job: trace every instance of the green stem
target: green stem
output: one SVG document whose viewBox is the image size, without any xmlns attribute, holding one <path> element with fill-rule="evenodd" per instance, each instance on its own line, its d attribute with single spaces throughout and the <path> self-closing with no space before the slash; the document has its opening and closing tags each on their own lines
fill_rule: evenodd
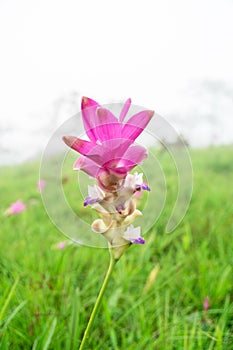
<svg viewBox="0 0 233 350">
<path fill-rule="evenodd" d="M 96 315 L 99 307 L 106 288 L 112 273 L 114 267 L 117 261 L 118 260 L 114 259 L 111 249 L 110 250 L 110 261 L 107 273 L 106 274 L 105 278 L 99 293 L 92 312 L 86 328 L 80 345 L 79 350 L 83 350 L 91 328 Z"/>
</svg>

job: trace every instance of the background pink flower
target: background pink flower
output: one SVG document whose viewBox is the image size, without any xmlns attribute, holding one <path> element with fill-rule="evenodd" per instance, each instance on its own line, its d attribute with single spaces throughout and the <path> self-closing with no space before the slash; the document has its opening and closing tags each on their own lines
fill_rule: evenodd
<svg viewBox="0 0 233 350">
<path fill-rule="evenodd" d="M 40 179 L 37 184 L 37 188 L 38 192 L 41 192 L 43 188 L 44 188 L 46 184 L 45 180 L 41 179 Z"/>
<path fill-rule="evenodd" d="M 11 203 L 10 207 L 5 211 L 5 215 L 9 216 L 10 215 L 14 215 L 18 214 L 23 211 L 27 208 L 25 204 L 24 204 L 22 200 L 18 200 L 18 201 Z"/>
</svg>

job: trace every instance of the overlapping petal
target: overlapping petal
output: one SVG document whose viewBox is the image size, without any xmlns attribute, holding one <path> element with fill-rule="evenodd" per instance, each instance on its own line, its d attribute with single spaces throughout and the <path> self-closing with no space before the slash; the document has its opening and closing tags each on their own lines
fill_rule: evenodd
<svg viewBox="0 0 233 350">
<path fill-rule="evenodd" d="M 68 146 L 81 154 L 86 155 L 94 148 L 95 148 L 96 144 L 95 143 L 80 139 L 74 136 L 63 136 L 63 140 Z"/>
<path fill-rule="evenodd" d="M 116 117 L 112 113 L 112 112 L 107 109 L 103 108 L 95 101 L 86 97 L 83 97 L 82 102 L 82 114 L 84 127 L 87 134 L 91 141 L 95 142 L 100 142 L 115 138 L 121 137 L 121 125 Z"/>
<path fill-rule="evenodd" d="M 149 110 L 145 110 L 147 111 L 142 111 L 136 114 L 129 119 L 127 123 L 123 126 L 122 131 L 122 138 L 131 139 L 133 142 L 138 137 L 148 124 L 153 116 L 154 112 Z"/>
<path fill-rule="evenodd" d="M 82 99 L 81 106 L 83 123 L 85 130 L 87 134 L 91 141 L 96 142 L 98 139 L 95 134 L 94 130 L 97 123 L 96 110 L 99 105 L 97 102 L 87 97 L 83 97 Z"/>
<path fill-rule="evenodd" d="M 147 152 L 145 148 L 141 146 L 132 146 L 133 142 L 142 132 L 149 122 L 153 115 L 152 111 L 145 110 L 133 115 L 124 125 L 123 122 L 132 102 L 129 98 L 125 103 L 120 114 L 119 120 L 107 109 L 102 107 L 95 101 L 87 97 L 83 97 L 82 102 L 82 116 L 85 129 L 90 141 L 82 140 L 73 136 L 64 136 L 63 139 L 67 145 L 82 155 L 74 165 L 74 169 L 78 170 L 82 170 L 91 176 L 99 178 L 101 173 L 108 174 L 114 174 L 121 178 L 127 175 L 136 165 L 141 163 L 147 156 Z"/>
<path fill-rule="evenodd" d="M 100 166 L 96 163 L 90 159 L 84 156 L 80 156 L 75 162 L 73 168 L 75 170 L 81 170 L 83 171 L 92 177 L 95 178 L 98 176 L 100 170 Z"/>
<path fill-rule="evenodd" d="M 126 100 L 125 104 L 124 104 L 120 114 L 119 119 L 119 120 L 121 124 L 124 120 L 126 116 L 126 115 L 128 112 L 131 105 L 131 100 L 130 98 Z"/>
<path fill-rule="evenodd" d="M 129 148 L 128 149 L 123 156 L 119 165 L 120 166 L 121 164 L 126 168 L 128 172 L 132 170 L 136 165 L 142 163 L 147 157 L 147 151 L 143 146 L 137 145 L 136 146 L 132 146 Z"/>
</svg>

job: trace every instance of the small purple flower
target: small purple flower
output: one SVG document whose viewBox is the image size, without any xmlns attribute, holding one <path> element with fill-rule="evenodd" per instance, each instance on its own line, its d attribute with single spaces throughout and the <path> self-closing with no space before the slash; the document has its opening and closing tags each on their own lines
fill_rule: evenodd
<svg viewBox="0 0 233 350">
<path fill-rule="evenodd" d="M 123 238 L 131 242 L 131 243 L 140 244 L 144 244 L 145 242 L 145 241 L 141 236 L 141 231 L 140 227 L 133 228 L 135 227 L 132 225 L 130 225 L 127 229 L 123 236 Z"/>
<path fill-rule="evenodd" d="M 144 244 L 145 242 L 145 241 L 142 237 L 138 237 L 140 238 L 134 239 L 130 238 L 132 239 L 130 240 L 132 243 L 139 244 Z"/>
<path fill-rule="evenodd" d="M 136 171 L 134 174 L 128 174 L 125 179 L 124 183 L 124 187 L 132 188 L 134 191 L 138 191 L 143 190 L 150 191 L 150 190 L 149 186 L 145 183 L 143 183 L 143 173 L 138 174 Z"/>
<path fill-rule="evenodd" d="M 84 204 L 83 204 L 85 208 L 87 205 L 91 205 L 99 201 L 99 199 L 97 198 L 93 198 L 89 196 L 86 196 L 84 200 Z"/>
<path fill-rule="evenodd" d="M 96 185 L 93 186 L 95 187 L 89 186 L 88 187 L 88 196 L 85 197 L 84 202 L 84 207 L 88 206 L 86 205 L 91 205 L 102 200 L 103 200 L 104 196 L 104 192 Z"/>
<path fill-rule="evenodd" d="M 145 183 L 144 182 L 141 186 L 141 189 L 144 190 L 149 191 L 150 193 L 151 190 L 147 184 Z"/>
</svg>

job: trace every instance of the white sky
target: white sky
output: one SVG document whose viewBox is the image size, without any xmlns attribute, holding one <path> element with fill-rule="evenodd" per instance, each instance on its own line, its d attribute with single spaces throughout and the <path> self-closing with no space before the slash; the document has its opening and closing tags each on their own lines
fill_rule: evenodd
<svg viewBox="0 0 233 350">
<path fill-rule="evenodd" d="M 23 143 L 20 132 L 29 132 L 32 125 L 48 118 L 48 111 L 56 99 L 73 91 L 90 97 L 102 103 L 113 101 L 121 101 L 131 96 L 133 103 L 152 109 L 167 118 L 173 113 L 179 117 L 188 131 L 190 125 L 187 118 L 198 110 L 196 103 L 200 101 L 200 109 L 208 107 L 208 103 L 194 93 L 205 80 L 224 82 L 228 86 L 233 86 L 233 0 L 197 0 L 193 1 L 181 0 L 175 1 L 169 0 L 152 1 L 122 0 L 114 1 L 100 0 L 96 1 L 48 0 L 0 0 L 0 126 L 14 125 L 19 131 L 17 142 Z M 228 108 L 224 110 L 224 121 L 227 132 L 232 124 L 233 105 L 228 101 Z M 218 93 L 219 109 L 226 104 Z M 77 112 L 81 101 L 77 100 Z"/>
</svg>

